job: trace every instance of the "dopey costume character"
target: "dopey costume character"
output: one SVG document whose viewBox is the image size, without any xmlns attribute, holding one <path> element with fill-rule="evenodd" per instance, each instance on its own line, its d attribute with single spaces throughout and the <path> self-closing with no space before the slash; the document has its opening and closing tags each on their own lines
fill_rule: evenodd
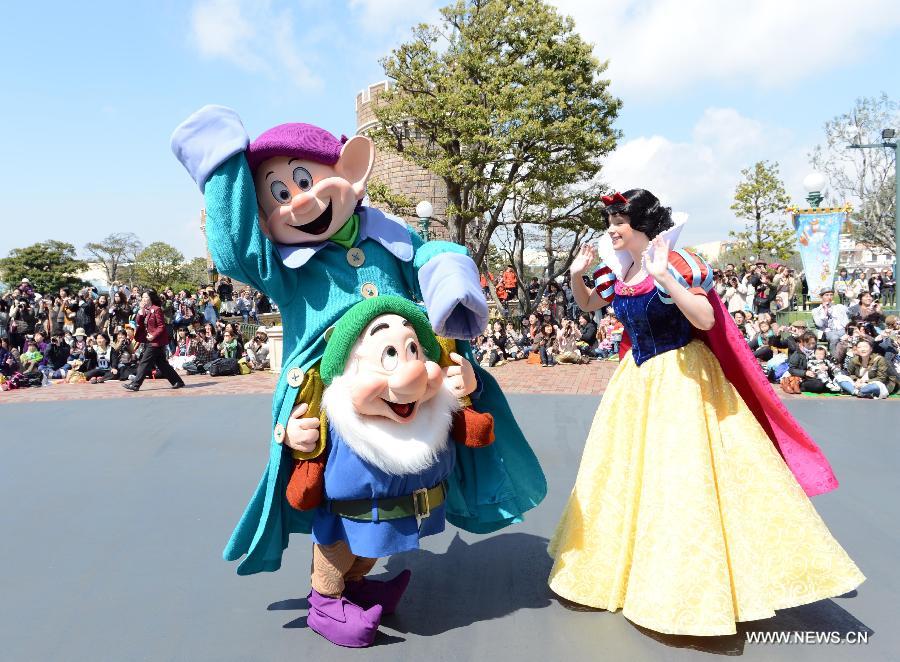
<svg viewBox="0 0 900 662">
<path fill-rule="evenodd" d="M 325 460 L 324 499 L 313 509 L 312 534 L 314 545 L 308 625 L 316 632 L 338 645 L 360 647 L 372 644 L 382 615 L 394 612 L 411 577 L 408 569 L 386 583 L 365 578 L 378 558 L 418 548 L 420 538 L 444 531 L 445 503 L 452 487 L 447 483 L 455 465 L 456 447 L 449 439 L 449 430 L 461 396 L 473 392 L 478 384 L 471 364 L 457 354 L 449 367 L 440 367 L 442 351 L 425 315 L 415 304 L 399 297 L 379 296 L 355 304 L 333 329 L 321 363 L 321 380 L 326 386 L 322 400 L 324 431 L 320 452 Z"/>
<path fill-rule="evenodd" d="M 316 405 L 296 399 L 325 350 L 325 332 L 359 301 L 387 295 L 423 303 L 434 333 L 451 339 L 470 339 L 486 328 L 487 308 L 475 265 L 464 247 L 444 241 L 425 242 L 402 220 L 361 204 L 374 159 L 374 145 L 364 136 L 339 139 L 319 127 L 299 123 L 276 126 L 251 143 L 236 112 L 220 106 L 206 106 L 189 117 L 174 131 L 171 148 L 205 194 L 206 230 L 210 253 L 220 272 L 264 292 L 279 306 L 284 330 L 283 367 L 274 398 L 269 462 L 260 483 L 223 553 L 226 561 L 245 557 L 238 567 L 239 575 L 278 570 L 291 532 L 311 532 L 314 514 L 291 507 L 284 496 L 296 464 L 282 444 L 296 408 Z M 494 378 L 476 366 L 478 387 L 472 395 L 472 409 L 492 415 L 496 443 L 482 448 L 459 447 L 453 472 L 447 477 L 446 519 L 471 532 L 491 532 L 518 521 L 546 495 L 546 481 Z M 459 342 L 459 354 L 472 356 L 467 343 Z"/>
</svg>

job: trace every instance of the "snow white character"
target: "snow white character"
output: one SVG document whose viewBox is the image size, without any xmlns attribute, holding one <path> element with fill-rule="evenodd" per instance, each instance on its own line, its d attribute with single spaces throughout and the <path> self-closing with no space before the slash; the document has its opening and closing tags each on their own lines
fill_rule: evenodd
<svg viewBox="0 0 900 662">
<path fill-rule="evenodd" d="M 549 549 L 554 561 L 549 580 L 552 590 L 569 601 L 611 611 L 622 609 L 624 616 L 638 625 L 665 634 L 712 636 L 736 633 L 736 622 L 770 618 L 776 611 L 844 594 L 859 585 L 865 577 L 830 533 L 808 498 L 838 486 L 826 458 L 783 406 L 756 365 L 754 357 L 712 287 L 712 270 L 700 256 L 685 250 L 670 250 L 682 227 L 650 191 L 635 189 L 602 198 L 609 211 L 610 227 L 597 248 L 585 245 L 570 269 L 577 303 L 587 312 L 611 304 L 626 330 L 622 360 L 604 395 L 589 434 L 574 488 Z M 595 272 L 596 290 L 584 285 L 582 276 L 599 254 L 602 264 Z"/>
</svg>

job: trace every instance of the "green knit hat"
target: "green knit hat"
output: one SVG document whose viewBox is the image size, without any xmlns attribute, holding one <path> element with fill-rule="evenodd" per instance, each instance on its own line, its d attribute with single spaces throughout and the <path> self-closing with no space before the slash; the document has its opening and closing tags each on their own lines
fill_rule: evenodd
<svg viewBox="0 0 900 662">
<path fill-rule="evenodd" d="M 326 347 L 320 364 L 320 375 L 324 384 L 329 385 L 334 378 L 342 374 L 349 354 L 360 335 L 369 323 L 378 316 L 386 314 L 395 314 L 407 320 L 411 323 L 426 356 L 433 361 L 439 361 L 441 349 L 425 313 L 416 305 L 410 301 L 397 296 L 384 295 L 366 299 L 352 306 L 339 320 L 328 338 Z"/>
</svg>

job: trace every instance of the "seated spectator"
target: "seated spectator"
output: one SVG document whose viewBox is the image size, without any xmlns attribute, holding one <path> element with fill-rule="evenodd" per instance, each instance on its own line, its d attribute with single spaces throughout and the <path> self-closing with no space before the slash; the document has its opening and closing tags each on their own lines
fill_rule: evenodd
<svg viewBox="0 0 900 662">
<path fill-rule="evenodd" d="M 525 347 L 527 346 L 523 334 L 517 331 L 512 323 L 508 322 L 505 328 L 506 344 L 504 348 L 504 353 L 508 360 L 519 360 L 526 357 Z"/>
<path fill-rule="evenodd" d="M 829 345 L 829 350 L 832 355 L 836 353 L 837 345 L 844 333 L 846 327 L 849 322 L 848 310 L 846 306 L 833 303 L 834 291 L 828 286 L 820 291 L 822 303 L 812 311 L 813 320 L 816 326 L 823 334 Z"/>
<path fill-rule="evenodd" d="M 557 329 L 550 323 L 545 322 L 542 326 L 540 332 L 535 339 L 541 361 L 542 367 L 550 367 L 556 365 L 556 356 L 559 350 L 557 339 Z"/>
<path fill-rule="evenodd" d="M 853 348 L 853 355 L 847 363 L 846 370 L 837 376 L 835 380 L 844 391 L 858 397 L 875 398 L 887 398 L 897 387 L 897 383 L 890 373 L 886 358 L 872 352 L 872 341 L 866 338 L 860 338 Z"/>
<path fill-rule="evenodd" d="M 137 376 L 138 362 L 138 357 L 126 348 L 117 355 L 117 360 L 104 380 L 110 380 L 129 381 Z"/>
<path fill-rule="evenodd" d="M 850 306 L 847 311 L 849 318 L 853 321 L 864 323 L 870 323 L 877 327 L 883 324 L 883 319 L 881 304 L 867 291 L 863 291 L 858 297 L 857 303 Z"/>
<path fill-rule="evenodd" d="M 19 371 L 18 352 L 12 348 L 8 338 L 0 338 L 0 373 L 7 377 L 11 377 L 14 373 Z"/>
<path fill-rule="evenodd" d="M 176 333 L 176 347 L 173 355 L 177 357 L 193 357 L 192 345 L 195 335 L 189 327 L 181 327 Z"/>
<path fill-rule="evenodd" d="M 265 326 L 261 326 L 256 329 L 254 337 L 247 345 L 245 352 L 247 360 L 253 370 L 258 370 L 268 369 L 269 365 L 269 350 L 267 330 Z"/>
<path fill-rule="evenodd" d="M 896 315 L 889 315 L 885 320 L 884 329 L 875 337 L 876 347 L 874 348 L 877 353 L 884 355 L 890 364 L 892 365 L 900 352 L 900 318 Z"/>
<path fill-rule="evenodd" d="M 763 321 L 758 324 L 758 331 L 749 342 L 750 347 L 753 351 L 757 359 L 764 362 L 773 359 L 773 349 L 769 345 L 770 339 L 774 337 L 775 333 L 771 329 L 770 323 Z"/>
<path fill-rule="evenodd" d="M 240 358 L 238 343 L 234 335 L 230 330 L 226 330 L 223 335 L 223 341 L 219 344 L 218 348 L 221 358 Z"/>
<path fill-rule="evenodd" d="M 472 351 L 473 357 L 478 364 L 483 366 L 482 360 L 483 362 L 486 345 L 486 338 L 482 335 L 480 335 L 472 341 Z"/>
<path fill-rule="evenodd" d="M 557 346 L 558 350 L 555 358 L 558 363 L 565 364 L 575 364 L 582 363 L 581 353 L 577 346 L 580 339 L 581 335 L 573 320 L 569 319 L 565 319 L 561 327 L 557 333 Z"/>
<path fill-rule="evenodd" d="M 833 392 L 839 392 L 842 390 L 835 380 L 836 375 L 840 373 L 840 369 L 827 354 L 827 347 L 823 345 L 817 345 L 814 350 L 813 357 L 808 359 L 808 372 L 814 373 L 816 379 L 823 383 L 828 391 Z"/>
<path fill-rule="evenodd" d="M 51 338 L 51 342 L 40 369 L 44 374 L 43 384 L 48 385 L 50 379 L 64 379 L 66 376 L 70 367 L 68 362 L 70 353 L 70 347 L 64 340 L 63 335 L 56 335 Z"/>
<path fill-rule="evenodd" d="M 578 322 L 580 329 L 580 336 L 577 345 L 582 355 L 586 357 L 595 356 L 595 351 L 598 344 L 597 334 L 599 329 L 589 313 L 581 313 L 578 317 Z"/>
<path fill-rule="evenodd" d="M 37 372 L 40 364 L 43 359 L 43 355 L 39 350 L 36 343 L 33 339 L 26 342 L 26 351 L 21 354 L 19 358 L 22 373 L 27 374 Z"/>
<path fill-rule="evenodd" d="M 224 331 L 229 331 L 238 344 L 238 358 L 244 355 L 244 341 L 242 333 L 238 324 L 231 322 L 224 324 L 223 333 L 224 338 Z"/>
<path fill-rule="evenodd" d="M 503 363 L 503 354 L 497 346 L 492 335 L 487 335 L 481 345 L 481 359 L 480 364 L 484 367 L 491 367 Z"/>
<path fill-rule="evenodd" d="M 832 357 L 835 362 L 843 367 L 852 355 L 851 350 L 859 339 L 866 337 L 859 325 L 852 322 L 847 325 L 844 334 L 839 341 Z"/>
<path fill-rule="evenodd" d="M 505 269 L 502 273 L 500 279 L 509 300 L 518 299 L 518 279 L 515 271 L 512 265 L 507 265 Z"/>
<path fill-rule="evenodd" d="M 193 347 L 195 354 L 195 359 L 194 363 L 200 373 L 206 372 L 204 367 L 217 358 L 218 358 L 217 343 L 215 332 L 210 330 L 210 325 L 205 325 L 198 334 Z"/>
<path fill-rule="evenodd" d="M 732 313 L 735 323 L 739 330 L 745 338 L 749 339 L 753 335 L 750 333 L 748 333 L 747 324 L 747 313 L 743 311 L 739 310 Z"/>
<path fill-rule="evenodd" d="M 106 333 L 98 333 L 95 337 L 95 345 L 88 351 L 86 362 L 82 370 L 89 381 L 95 384 L 99 381 L 102 382 L 110 374 L 110 370 L 117 361 L 109 342 L 109 338 Z"/>
<path fill-rule="evenodd" d="M 797 348 L 790 355 L 788 362 L 789 366 L 788 370 L 789 374 L 799 378 L 799 390 L 814 393 L 823 393 L 827 391 L 825 383 L 818 378 L 816 372 L 808 365 L 813 357 L 817 341 L 815 334 L 806 332 L 800 336 Z"/>
<path fill-rule="evenodd" d="M 500 361 L 505 361 L 507 357 L 505 352 L 507 344 L 507 340 L 504 328 L 503 323 L 498 320 L 492 324 L 491 336 L 493 339 L 495 348 L 496 348 L 500 356 Z"/>
<path fill-rule="evenodd" d="M 178 328 L 175 339 L 175 349 L 169 360 L 170 365 L 177 370 L 183 369 L 185 363 L 195 361 L 194 347 L 196 335 L 190 326 Z"/>
</svg>

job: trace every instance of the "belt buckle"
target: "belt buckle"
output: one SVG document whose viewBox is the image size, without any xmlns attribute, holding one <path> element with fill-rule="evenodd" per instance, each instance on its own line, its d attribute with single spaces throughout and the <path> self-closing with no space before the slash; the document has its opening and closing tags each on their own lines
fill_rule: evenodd
<svg viewBox="0 0 900 662">
<path fill-rule="evenodd" d="M 428 489 L 424 488 L 421 488 L 414 491 L 412 495 L 415 512 L 417 518 L 427 518 L 430 514 L 430 504 L 429 500 Z"/>
</svg>

